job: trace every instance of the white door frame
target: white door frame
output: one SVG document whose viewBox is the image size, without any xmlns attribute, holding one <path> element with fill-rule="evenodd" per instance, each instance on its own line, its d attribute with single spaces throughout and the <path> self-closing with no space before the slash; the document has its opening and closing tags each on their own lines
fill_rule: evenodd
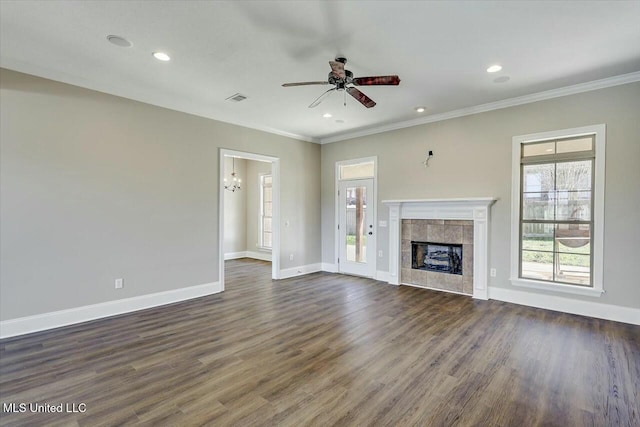
<svg viewBox="0 0 640 427">
<path fill-rule="evenodd" d="M 340 248 L 340 232 L 338 228 L 340 208 L 340 201 L 338 193 L 340 180 L 340 166 L 371 162 L 373 161 L 374 167 L 374 174 L 372 178 L 374 187 L 372 204 L 373 208 L 373 215 L 372 222 L 374 225 L 374 233 L 378 232 L 377 217 L 377 193 L 378 189 L 377 180 L 377 156 L 338 161 L 335 164 L 335 170 L 334 174 L 335 178 L 334 184 L 335 196 L 335 216 L 334 220 L 335 228 L 335 233 L 334 238 L 335 242 L 334 255 L 335 271 L 340 272 L 339 260 Z M 376 235 L 376 246 L 373 251 L 374 256 L 371 261 L 373 274 L 373 278 L 377 277 L 377 233 Z"/>
<path fill-rule="evenodd" d="M 233 157 L 251 160 L 267 162 L 271 163 L 273 209 L 272 214 L 273 218 L 272 223 L 272 279 L 280 279 L 280 158 L 252 153 L 220 148 L 219 155 L 219 208 L 218 212 L 219 228 L 219 281 L 222 291 L 225 291 L 224 274 L 224 177 L 224 173 L 225 169 L 224 162 L 225 157 Z"/>
</svg>

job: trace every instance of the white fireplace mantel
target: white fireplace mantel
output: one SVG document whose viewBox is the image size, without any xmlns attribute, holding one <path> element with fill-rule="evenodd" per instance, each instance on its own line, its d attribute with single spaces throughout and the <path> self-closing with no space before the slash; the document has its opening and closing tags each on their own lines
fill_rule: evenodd
<svg viewBox="0 0 640 427">
<path fill-rule="evenodd" d="M 488 247 L 490 216 L 490 206 L 498 199 L 491 197 L 484 197 L 480 198 L 428 199 L 400 200 L 383 200 L 383 204 L 389 207 L 389 284 L 400 285 L 401 257 L 401 219 L 431 219 L 454 220 L 472 220 L 474 225 L 473 298 L 488 299 Z"/>
</svg>

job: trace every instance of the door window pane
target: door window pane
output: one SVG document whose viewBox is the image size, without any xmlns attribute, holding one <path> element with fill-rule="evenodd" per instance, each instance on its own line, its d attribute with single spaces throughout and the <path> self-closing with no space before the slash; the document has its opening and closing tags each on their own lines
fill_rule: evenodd
<svg viewBox="0 0 640 427">
<path fill-rule="evenodd" d="M 362 186 L 356 187 L 347 187 L 345 194 L 346 200 L 346 251 L 347 261 L 366 263 L 366 231 L 365 227 L 367 211 L 367 200 L 366 187 Z"/>
</svg>

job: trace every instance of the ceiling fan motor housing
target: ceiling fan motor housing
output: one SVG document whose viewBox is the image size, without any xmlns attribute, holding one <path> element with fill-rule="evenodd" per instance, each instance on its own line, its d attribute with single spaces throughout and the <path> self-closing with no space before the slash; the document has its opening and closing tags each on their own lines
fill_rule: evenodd
<svg viewBox="0 0 640 427">
<path fill-rule="evenodd" d="M 344 69 L 345 74 L 345 78 L 343 79 L 338 78 L 332 73 L 334 72 L 329 72 L 328 77 L 328 81 L 330 84 L 334 84 L 338 86 L 339 86 L 341 83 L 344 89 L 344 85 L 349 84 L 352 82 L 353 78 L 353 74 L 351 71 Z"/>
</svg>

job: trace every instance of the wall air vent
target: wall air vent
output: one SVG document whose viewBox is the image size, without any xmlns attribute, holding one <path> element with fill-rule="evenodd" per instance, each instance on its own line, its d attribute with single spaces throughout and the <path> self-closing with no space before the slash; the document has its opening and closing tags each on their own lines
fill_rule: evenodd
<svg viewBox="0 0 640 427">
<path fill-rule="evenodd" d="M 239 93 L 237 93 L 225 99 L 228 101 L 230 101 L 239 102 L 244 100 L 248 97 Z"/>
</svg>

